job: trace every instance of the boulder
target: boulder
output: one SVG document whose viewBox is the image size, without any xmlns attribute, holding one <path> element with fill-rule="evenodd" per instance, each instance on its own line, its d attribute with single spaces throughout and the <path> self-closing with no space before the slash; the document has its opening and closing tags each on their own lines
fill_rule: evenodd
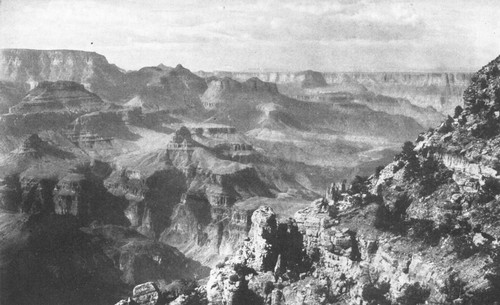
<svg viewBox="0 0 500 305">
<path fill-rule="evenodd" d="M 151 282 L 145 282 L 147 283 L 140 284 L 134 287 L 133 291 L 133 295 L 132 299 L 139 305 L 154 305 L 159 304 L 160 292 L 158 288 L 155 283 Z"/>
</svg>

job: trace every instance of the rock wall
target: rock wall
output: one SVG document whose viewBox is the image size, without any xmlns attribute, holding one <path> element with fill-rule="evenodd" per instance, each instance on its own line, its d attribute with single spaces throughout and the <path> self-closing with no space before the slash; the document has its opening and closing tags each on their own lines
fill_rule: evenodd
<svg viewBox="0 0 500 305">
<path fill-rule="evenodd" d="M 398 98 L 403 98 L 408 100 L 413 104 L 422 107 L 430 106 L 445 114 L 451 114 L 456 105 L 462 105 L 462 98 L 463 92 L 469 84 L 472 73 L 460 73 L 444 72 L 440 73 L 396 72 L 391 73 L 377 72 L 323 72 L 322 76 L 326 82 L 323 86 L 328 85 L 338 85 L 347 86 L 362 85 L 367 89 L 375 93 Z M 305 80 L 305 76 L 304 72 L 271 72 L 267 73 L 233 72 L 215 72 L 213 73 L 205 73 L 199 74 L 206 76 L 211 75 L 215 75 L 219 77 L 229 77 L 239 81 L 244 81 L 255 76 L 265 82 L 272 82 L 281 85 L 295 84 L 301 87 Z"/>
<path fill-rule="evenodd" d="M 108 63 L 105 57 L 94 52 L 90 52 L 66 50 L 39 50 L 17 49 L 3 49 L 0 53 L 0 80 L 13 81 L 11 82 L 26 84 L 32 89 L 41 81 L 51 81 L 64 80 L 77 82 L 82 84 L 89 90 L 99 95 L 108 100 L 114 100 L 121 97 L 124 84 L 124 79 L 125 75 L 120 69 L 113 65 Z"/>
</svg>

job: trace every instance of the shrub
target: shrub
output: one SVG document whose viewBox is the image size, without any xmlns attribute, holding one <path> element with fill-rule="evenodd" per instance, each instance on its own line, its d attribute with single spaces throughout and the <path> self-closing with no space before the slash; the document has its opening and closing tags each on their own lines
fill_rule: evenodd
<svg viewBox="0 0 500 305">
<path fill-rule="evenodd" d="M 273 282 L 269 281 L 267 281 L 264 286 L 264 294 L 268 295 L 269 294 L 273 291 L 274 287 L 274 286 Z"/>
<path fill-rule="evenodd" d="M 453 117 L 452 119 L 449 115 L 446 120 L 443 123 L 438 130 L 439 133 L 444 134 L 453 131 Z"/>
<path fill-rule="evenodd" d="M 225 262 L 220 262 L 216 264 L 216 268 L 219 269 L 224 267 L 225 266 Z"/>
<path fill-rule="evenodd" d="M 393 173 L 395 173 L 400 170 L 400 169 L 404 167 L 405 163 L 403 161 L 399 160 L 396 165 L 396 166 L 393 167 Z M 398 158 L 398 156 L 395 157 Z"/>
<path fill-rule="evenodd" d="M 482 203 L 488 202 L 494 199 L 496 195 L 500 195 L 500 182 L 494 178 L 493 177 L 490 177 L 486 178 L 485 182 L 481 189 L 480 197 L 479 201 Z"/>
<path fill-rule="evenodd" d="M 416 282 L 410 285 L 404 285 L 406 286 L 404 290 L 403 295 L 396 299 L 397 304 L 404 305 L 413 305 L 424 304 L 430 295 L 430 289 L 421 286 L 419 282 Z"/>
<path fill-rule="evenodd" d="M 232 274 L 229 278 L 230 281 L 233 282 L 238 282 L 239 280 L 239 276 L 236 274 Z"/>
<path fill-rule="evenodd" d="M 373 222 L 374 227 L 380 230 L 388 230 L 391 226 L 391 214 L 388 208 L 384 205 L 379 205 L 376 210 L 375 215 L 374 224 Z"/>
<path fill-rule="evenodd" d="M 464 259 L 468 258 L 478 252 L 478 249 L 473 242 L 471 237 L 468 235 L 462 235 L 458 236 L 452 237 L 452 243 L 454 250 L 456 253 L 458 258 L 460 259 Z"/>
<path fill-rule="evenodd" d="M 498 89 L 495 89 L 494 94 L 494 101 L 496 105 L 500 104 L 500 88 L 496 88 Z"/>
<path fill-rule="evenodd" d="M 409 206 L 411 201 L 407 194 L 403 194 L 397 198 L 394 204 L 394 208 L 392 211 L 384 205 L 379 205 L 375 213 L 374 227 L 380 230 L 386 230 L 394 232 L 392 233 L 403 234 L 405 231 L 405 227 L 406 211 Z"/>
<path fill-rule="evenodd" d="M 437 170 L 439 165 L 437 161 L 432 157 L 428 157 L 430 158 L 425 159 L 421 167 L 421 173 L 422 177 L 421 186 L 419 193 L 420 196 L 426 196 L 434 192 L 437 188 L 436 183 L 434 176 Z"/>
<path fill-rule="evenodd" d="M 452 175 L 451 171 L 447 169 L 440 163 L 431 156 L 423 161 L 420 169 L 421 179 L 419 194 L 421 196 L 427 196 L 431 194 L 441 185 L 447 182 Z"/>
<path fill-rule="evenodd" d="M 377 178 L 378 179 L 380 175 L 380 173 L 384 168 L 384 166 L 377 166 L 375 170 L 375 178 Z"/>
<path fill-rule="evenodd" d="M 420 170 L 420 165 L 417 156 L 416 152 L 414 150 L 415 147 L 413 143 L 408 141 L 403 144 L 402 151 L 397 157 L 406 163 L 405 169 L 404 176 L 403 176 L 405 180 L 411 180 L 417 176 Z"/>
<path fill-rule="evenodd" d="M 488 84 L 486 79 L 483 77 L 478 80 L 480 88 L 480 89 L 484 89 L 487 88 Z"/>
<path fill-rule="evenodd" d="M 497 64 L 493 65 L 493 68 L 492 66 L 491 73 L 490 71 L 492 77 L 497 77 L 500 73 L 500 71 L 497 65 L 495 65 Z"/>
<path fill-rule="evenodd" d="M 476 128 L 471 130 L 471 134 L 475 137 L 481 138 L 484 139 L 488 139 L 497 135 L 498 135 L 499 131 L 499 126 L 496 120 L 492 117 L 487 117 L 485 122 L 481 124 L 479 124 Z"/>
<path fill-rule="evenodd" d="M 351 184 L 350 191 L 351 194 L 359 194 L 368 193 L 368 177 L 364 176 L 360 176 L 356 175 Z"/>
<path fill-rule="evenodd" d="M 454 118 L 458 118 L 462 113 L 463 112 L 463 108 L 460 106 L 456 106 L 454 112 Z"/>
<path fill-rule="evenodd" d="M 474 114 L 478 114 L 484 107 L 485 105 L 484 101 L 480 100 L 474 100 L 473 102 L 472 100 L 472 105 L 470 107 L 470 113 Z"/>
<path fill-rule="evenodd" d="M 465 293 L 465 289 L 466 283 L 458 277 L 456 273 L 452 273 L 445 282 L 445 284 L 440 290 L 440 292 L 446 296 L 445 299 L 447 302 L 451 302 L 456 299 L 463 297 Z"/>
<path fill-rule="evenodd" d="M 418 219 L 420 220 L 413 220 L 411 225 L 412 231 L 412 237 L 421 240 L 425 243 L 429 245 L 437 245 L 440 239 L 440 232 L 437 228 L 436 230 L 434 221 L 430 220 Z"/>
<path fill-rule="evenodd" d="M 390 283 L 384 282 L 377 285 L 371 283 L 364 286 L 362 292 L 362 298 L 367 301 L 368 305 L 391 305 L 391 301 L 387 299 L 386 295 L 390 289 Z"/>
<path fill-rule="evenodd" d="M 399 158 L 403 160 L 407 160 L 414 156 L 415 156 L 414 148 L 415 148 L 414 144 L 410 141 L 407 141 L 403 144 L 401 153 L 399 154 Z"/>
<path fill-rule="evenodd" d="M 410 198 L 407 194 L 403 194 L 403 195 L 398 196 L 394 204 L 394 212 L 393 212 L 395 220 L 400 221 L 400 220 L 404 220 L 406 216 L 406 211 L 411 203 L 411 199 Z"/>
<path fill-rule="evenodd" d="M 233 269 L 240 277 L 244 278 L 248 275 L 253 274 L 253 275 L 257 275 L 257 272 L 252 268 L 244 264 L 239 263 L 234 265 Z"/>
</svg>

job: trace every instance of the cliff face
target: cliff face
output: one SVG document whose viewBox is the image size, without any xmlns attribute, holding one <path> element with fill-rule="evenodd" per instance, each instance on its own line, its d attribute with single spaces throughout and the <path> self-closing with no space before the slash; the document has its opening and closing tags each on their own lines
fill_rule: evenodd
<svg viewBox="0 0 500 305">
<path fill-rule="evenodd" d="M 209 86 L 201 98 L 202 103 L 212 116 L 213 122 L 235 125 L 239 130 L 250 131 L 252 136 L 267 130 L 276 131 L 277 135 L 284 133 L 288 130 L 329 132 L 333 134 L 340 133 L 348 135 L 378 136 L 393 140 L 411 138 L 424 128 L 411 118 L 403 116 L 398 113 L 394 115 L 375 111 L 361 103 L 353 103 L 346 101 L 331 103 L 320 103 L 294 100 L 280 94 L 275 84 L 264 82 L 256 78 L 251 78 L 241 83 L 228 78 L 210 80 Z M 292 137 L 298 136 L 296 132 Z"/>
<path fill-rule="evenodd" d="M 89 90 L 99 95 L 108 100 L 115 100 L 121 98 L 124 82 L 124 74 L 120 69 L 113 65 L 108 63 L 105 57 L 96 53 L 90 52 L 67 50 L 38 50 L 16 49 L 3 49 L 0 54 L 0 80 L 4 80 L 18 83 L 27 84 L 31 90 L 41 81 L 51 81 L 64 80 L 77 82 L 82 84 Z"/>
<path fill-rule="evenodd" d="M 435 110 L 432 106 L 422 107 L 416 106 L 406 99 L 400 98 L 393 98 L 388 96 L 366 93 L 359 96 L 353 97 L 353 101 L 356 103 L 362 104 L 376 111 L 379 111 L 394 115 L 401 115 L 415 119 L 417 122 L 425 128 L 429 128 L 434 127 L 442 121 L 446 117 L 440 112 Z"/>
<path fill-rule="evenodd" d="M 451 114 L 456 106 L 461 105 L 463 92 L 469 84 L 472 75 L 468 73 L 353 73 L 348 75 L 349 79 L 360 84 L 364 85 L 367 89 L 376 93 L 394 97 L 407 99 L 413 104 L 424 108 L 430 106 L 445 114 Z M 333 73 L 324 76 L 328 83 L 334 84 L 343 76 Z"/>
<path fill-rule="evenodd" d="M 230 77 L 239 81 L 243 81 L 253 77 L 256 77 L 266 82 L 273 82 L 279 85 L 295 85 L 303 88 L 307 88 L 331 86 L 335 86 L 345 89 L 342 91 L 352 91 L 355 86 L 362 86 L 366 89 L 375 93 L 397 98 L 405 98 L 413 104 L 424 108 L 430 106 L 445 114 L 451 114 L 455 106 L 462 104 L 462 94 L 470 82 L 471 73 L 406 73 L 402 72 L 390 73 L 379 72 L 367 73 L 348 72 L 342 73 L 325 72 L 323 73 L 314 72 L 319 81 L 313 86 L 307 85 L 307 73 L 301 72 L 275 72 L 263 73 L 229 72 L 216 72 L 212 73 L 203 73 L 202 76 L 214 75 L 221 77 Z M 321 77 L 325 82 L 321 81 Z"/>
</svg>

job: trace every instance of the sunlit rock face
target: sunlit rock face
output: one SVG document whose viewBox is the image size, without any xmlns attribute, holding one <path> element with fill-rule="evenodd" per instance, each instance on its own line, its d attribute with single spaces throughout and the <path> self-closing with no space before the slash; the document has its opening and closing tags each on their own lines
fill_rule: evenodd
<svg viewBox="0 0 500 305">
<path fill-rule="evenodd" d="M 123 95 L 125 74 L 116 66 L 108 63 L 105 57 L 93 52 L 66 50 L 39 50 L 17 49 L 4 49 L 0 51 L 0 80 L 4 80 L 28 85 L 30 89 L 34 89 L 39 82 L 48 81 L 56 81 L 60 80 L 77 82 L 83 84 L 86 89 L 98 94 L 108 100 L 114 100 L 118 99 Z"/>
</svg>

